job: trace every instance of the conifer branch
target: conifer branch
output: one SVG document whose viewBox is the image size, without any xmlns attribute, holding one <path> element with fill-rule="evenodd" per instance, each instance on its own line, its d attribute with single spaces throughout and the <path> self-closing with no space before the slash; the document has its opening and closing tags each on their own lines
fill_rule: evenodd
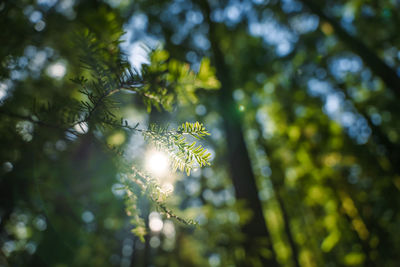
<svg viewBox="0 0 400 267">
<path fill-rule="evenodd" d="M 81 52 L 80 60 L 84 69 L 88 70 L 89 78 L 79 77 L 71 80 L 78 85 L 82 97 L 80 101 L 69 99 L 67 104 L 61 105 L 47 103 L 37 108 L 35 99 L 32 108 L 32 115 L 24 116 L 0 109 L 0 114 L 34 123 L 41 126 L 52 128 L 75 135 L 79 137 L 78 125 L 84 133 L 83 124 L 90 126 L 90 130 L 97 129 L 101 131 L 106 127 L 140 133 L 143 137 L 157 148 L 166 152 L 172 160 L 172 169 L 184 171 L 189 175 L 193 167 L 210 165 L 211 154 L 202 146 L 185 139 L 189 136 L 199 140 L 210 134 L 200 122 L 191 123 L 187 122 L 175 129 L 171 129 L 152 124 L 146 129 L 139 128 L 139 122 L 134 126 L 129 124 L 124 118 L 118 119 L 113 110 L 118 107 L 112 96 L 122 91 L 132 92 L 140 96 L 149 111 L 153 107 L 171 110 L 175 103 L 195 103 L 197 99 L 195 92 L 198 88 L 209 89 L 216 89 L 219 85 L 215 78 L 214 73 L 207 62 L 202 62 L 198 75 L 189 69 L 189 65 L 170 59 L 168 53 L 162 50 L 155 50 L 150 55 L 150 64 L 144 66 L 140 73 L 131 67 L 120 50 L 118 40 L 107 43 L 101 42 L 92 34 L 87 32 L 78 39 Z M 145 196 L 150 199 L 161 213 L 168 217 L 188 225 L 193 225 L 197 222 L 179 217 L 172 210 L 168 208 L 165 202 L 168 194 L 162 190 L 157 180 L 152 178 L 124 158 L 124 153 L 115 147 L 106 146 L 117 153 L 121 173 L 126 177 L 122 181 L 126 195 L 126 211 L 135 227 L 132 231 L 143 240 L 146 233 L 146 226 L 138 206 L 139 196 Z"/>
</svg>

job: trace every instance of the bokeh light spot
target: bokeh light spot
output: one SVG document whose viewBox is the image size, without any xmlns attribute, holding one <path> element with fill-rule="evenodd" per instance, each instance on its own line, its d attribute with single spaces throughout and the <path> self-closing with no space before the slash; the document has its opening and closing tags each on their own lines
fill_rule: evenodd
<svg viewBox="0 0 400 267">
<path fill-rule="evenodd" d="M 159 213 L 157 212 L 151 212 L 149 216 L 149 226 L 151 231 L 155 232 L 159 232 L 162 230 L 163 226 L 163 222 Z"/>
<path fill-rule="evenodd" d="M 57 62 L 53 64 L 52 64 L 48 67 L 46 71 L 49 76 L 56 79 L 60 79 L 63 78 L 66 73 L 66 68 L 65 63 L 61 62 Z"/>
</svg>

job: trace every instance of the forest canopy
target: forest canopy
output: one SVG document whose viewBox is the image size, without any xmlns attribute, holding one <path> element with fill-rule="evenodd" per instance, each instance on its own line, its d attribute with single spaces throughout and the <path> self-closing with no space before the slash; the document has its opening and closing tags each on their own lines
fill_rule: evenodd
<svg viewBox="0 0 400 267">
<path fill-rule="evenodd" d="M 6 0 L 0 4 L 0 217 L 0 266 L 357 266 L 398 266 L 400 245 L 400 112 L 397 101 L 400 96 L 400 34 L 399 1 L 233 0 L 92 0 Z"/>
</svg>

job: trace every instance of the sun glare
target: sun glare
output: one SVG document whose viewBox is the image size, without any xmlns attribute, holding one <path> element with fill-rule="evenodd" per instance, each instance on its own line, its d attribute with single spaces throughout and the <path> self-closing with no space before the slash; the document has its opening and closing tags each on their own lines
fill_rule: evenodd
<svg viewBox="0 0 400 267">
<path fill-rule="evenodd" d="M 168 172 L 168 168 L 169 162 L 168 157 L 165 153 L 158 151 L 152 151 L 146 154 L 146 169 L 151 173 L 158 176 L 162 176 L 166 174 Z"/>
</svg>

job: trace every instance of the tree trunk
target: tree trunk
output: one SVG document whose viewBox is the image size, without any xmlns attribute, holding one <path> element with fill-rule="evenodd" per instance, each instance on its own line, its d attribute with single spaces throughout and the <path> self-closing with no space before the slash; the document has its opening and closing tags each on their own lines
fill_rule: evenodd
<svg viewBox="0 0 400 267">
<path fill-rule="evenodd" d="M 298 248 L 293 235 L 290 225 L 290 219 L 285 205 L 284 200 L 281 195 L 281 190 L 282 186 L 281 180 L 283 182 L 284 178 L 284 174 L 283 170 L 278 162 L 271 157 L 269 157 L 270 166 L 271 170 L 271 175 L 270 179 L 277 202 L 282 214 L 284 225 L 284 230 L 286 235 L 288 239 L 288 242 L 292 252 L 292 259 L 295 267 L 300 267 L 299 258 Z M 257 122 L 256 124 L 258 127 L 259 136 L 258 141 L 267 155 L 271 152 L 271 149 L 267 146 L 266 141 L 262 140 L 262 132 L 261 128 Z"/>
<path fill-rule="evenodd" d="M 290 225 L 290 221 L 288 213 L 286 209 L 286 207 L 282 198 L 280 194 L 280 190 L 279 186 L 276 185 L 275 182 L 272 182 L 274 189 L 276 198 L 282 214 L 284 224 L 284 228 L 286 235 L 288 239 L 289 245 L 292 251 L 292 257 L 294 264 L 296 267 L 300 267 L 299 259 L 299 255 L 297 247 L 297 245 L 295 242 L 292 231 Z M 273 180 L 272 178 L 271 181 Z"/>
<path fill-rule="evenodd" d="M 249 260 L 253 258 L 260 258 L 262 266 L 278 266 L 264 216 L 261 202 L 259 198 L 254 174 L 252 169 L 241 126 L 241 117 L 235 105 L 232 95 L 232 88 L 230 74 L 222 52 L 219 46 L 219 41 L 215 29 L 217 25 L 210 20 L 210 8 L 207 1 L 199 1 L 199 4 L 202 8 L 205 18 L 209 25 L 209 37 L 218 78 L 221 83 L 221 86 L 218 97 L 219 101 L 219 112 L 223 120 L 223 124 L 227 141 L 229 166 L 231 177 L 235 190 L 236 198 L 241 201 L 245 201 L 246 205 L 252 212 L 252 216 L 248 223 L 242 226 L 242 232 L 245 236 L 244 247 L 246 254 L 246 259 L 242 266 L 254 266 Z M 266 248 L 271 252 L 268 258 L 261 256 L 259 252 L 262 248 Z"/>
<path fill-rule="evenodd" d="M 392 90 L 394 94 L 400 97 L 400 78 L 397 74 L 395 70 L 388 65 L 381 59 L 370 49 L 362 42 L 348 33 L 345 29 L 341 27 L 339 23 L 332 18 L 325 14 L 321 8 L 312 0 L 301 0 L 302 3 L 307 7 L 321 19 L 329 23 L 333 28 L 336 34 L 352 51 L 354 53 L 360 56 L 364 62 L 372 71 L 375 75 L 380 77 L 387 86 Z"/>
<path fill-rule="evenodd" d="M 356 111 L 366 119 L 368 124 L 372 131 L 372 139 L 371 141 L 371 137 L 369 142 L 372 141 L 372 145 L 379 146 L 383 147 L 388 160 L 389 160 L 391 166 L 390 167 L 394 174 L 400 174 L 400 163 L 399 152 L 400 148 L 397 144 L 390 141 L 380 127 L 375 125 L 372 121 L 367 113 L 361 109 L 357 103 L 353 102 L 353 105 Z M 343 86 L 343 85 L 339 87 L 344 89 L 340 90 L 342 91 L 347 99 L 352 100 Z M 378 160 L 376 153 L 372 153 L 373 156 Z M 383 173 L 387 171 L 380 166 Z"/>
</svg>

